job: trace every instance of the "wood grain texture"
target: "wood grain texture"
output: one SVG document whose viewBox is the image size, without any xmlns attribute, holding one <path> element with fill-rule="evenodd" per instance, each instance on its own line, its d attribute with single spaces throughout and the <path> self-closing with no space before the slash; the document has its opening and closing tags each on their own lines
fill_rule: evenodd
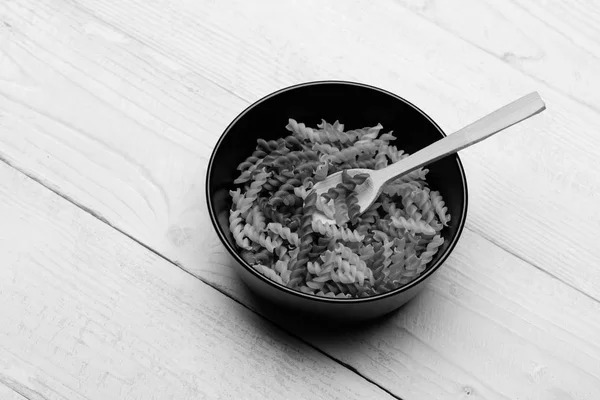
<svg viewBox="0 0 600 400">
<path fill-rule="evenodd" d="M 9 387 L 4 385 L 0 384 L 0 399 L 5 400 L 28 400 L 28 399 Z"/>
<path fill-rule="evenodd" d="M 600 384 L 598 303 L 519 259 L 531 261 L 588 294 L 598 297 L 599 272 L 590 268 L 600 257 L 592 241 L 600 220 L 595 208 L 600 179 L 594 172 L 600 150 L 600 140 L 594 134 L 600 115 L 550 88 L 539 89 L 550 110 L 523 126 L 489 140 L 463 154 L 470 185 L 469 228 L 456 251 L 426 291 L 393 317 L 365 330 L 342 333 L 332 338 L 294 324 L 253 302 L 232 272 L 230 261 L 209 225 L 205 210 L 204 173 L 211 146 L 229 121 L 252 100 L 282 86 L 304 80 L 328 78 L 347 78 L 378 84 L 414 100 L 450 131 L 527 92 L 539 88 L 539 82 L 526 76 L 390 2 L 371 8 L 366 3 L 266 2 L 259 7 L 241 2 L 215 3 L 144 1 L 123 3 L 104 0 L 99 2 L 9 1 L 0 5 L 2 64 L 0 83 L 0 154 L 7 161 L 214 286 L 272 318 L 306 340 L 402 398 L 592 399 Z M 499 248 L 478 233 L 518 254 L 518 258 Z"/>
<path fill-rule="evenodd" d="M 539 1 L 527 0 L 513 0 L 509 1 L 495 0 L 461 0 L 450 3 L 442 1 L 430 0 L 411 1 L 407 0 L 395 0 L 401 5 L 415 14 L 427 19 L 437 26 L 493 56 L 517 70 L 587 107 L 599 112 L 600 96 L 596 88 L 600 86 L 600 78 L 597 72 L 600 55 L 600 30 L 597 23 L 600 17 L 600 6 L 595 1 L 581 1 L 570 3 L 554 0 Z"/>
<path fill-rule="evenodd" d="M 20 386 L 30 399 L 239 399 L 292 398 L 347 399 L 393 399 L 390 395 L 314 349 L 283 332 L 259 316 L 139 245 L 55 194 L 0 162 L 0 240 L 3 266 L 0 271 L 0 318 L 3 322 L 0 332 L 0 380 Z"/>
<path fill-rule="evenodd" d="M 424 292 L 388 319 L 368 327 L 341 333 L 334 337 L 324 337 L 300 324 L 286 322 L 282 317 L 274 318 L 289 329 L 293 329 L 308 341 L 344 362 L 355 367 L 358 371 L 404 399 L 596 399 L 600 386 L 600 304 L 501 249 L 475 233 L 467 231 L 455 251 Z"/>
<path fill-rule="evenodd" d="M 23 170 L 29 171 L 174 261 L 198 273 L 198 257 L 216 242 L 199 240 L 206 222 L 202 189 L 206 160 L 219 134 L 248 102 L 283 86 L 305 80 L 335 78 L 360 80 L 385 87 L 410 99 L 430 113 L 448 132 L 458 128 L 528 91 L 539 90 L 549 109 L 545 113 L 460 154 L 467 170 L 470 192 L 469 228 L 596 299 L 600 298 L 600 270 L 578 266 L 600 263 L 600 250 L 593 239 L 600 230 L 600 173 L 600 137 L 595 134 L 600 115 L 439 28 L 393 2 L 381 3 L 378 8 L 368 7 L 366 2 L 330 3 L 322 8 L 315 3 L 265 3 L 260 7 L 232 0 L 229 8 L 211 3 L 177 2 L 172 7 L 161 0 L 123 3 L 109 0 L 73 4 L 58 0 L 47 3 L 9 1 L 3 6 L 4 58 L 8 75 L 0 86 L 5 115 L 2 121 L 2 155 Z M 350 29 L 377 21 L 369 30 Z M 295 14 L 292 21 L 271 16 Z"/>
<path fill-rule="evenodd" d="M 580 270 L 576 265 L 600 262 L 600 249 L 589 240 L 600 232 L 600 212 L 596 206 L 600 200 L 600 137 L 595 134 L 600 115 L 464 42 L 448 35 L 446 31 L 421 19 L 395 3 L 387 2 L 372 8 L 367 1 L 337 2 L 322 6 L 320 2 L 270 2 L 262 8 L 243 2 L 233 2 L 227 10 L 212 2 L 199 7 L 192 2 L 178 2 L 176 8 L 166 6 L 166 1 L 140 2 L 124 10 L 115 0 L 82 2 L 91 12 L 112 26 L 133 35 L 147 45 L 186 63 L 220 85 L 246 98 L 254 99 L 280 87 L 305 80 L 335 78 L 348 78 L 376 84 L 414 100 L 451 132 L 525 93 L 538 89 L 550 107 L 546 114 L 512 129 L 473 149 L 462 152 L 470 185 L 470 227 L 496 243 L 600 300 L 600 270 Z M 165 27 L 170 21 L 179 28 L 174 32 Z M 554 63 L 545 63 L 544 67 L 553 71 Z M 272 18 L 277 15 L 290 15 L 294 18 Z"/>
<path fill-rule="evenodd" d="M 304 398 L 387 398 L 360 385 L 362 379 L 276 329 L 246 309 L 213 290 L 7 166 L 0 164 L 0 237 L 4 267 L 0 272 L 0 317 L 5 322 L 0 333 L 0 378 L 47 398 L 216 398 L 255 397 L 283 398 L 297 392 Z M 359 329 L 331 332 L 274 315 L 267 315 L 402 399 L 459 399 L 466 398 L 501 399 L 595 399 L 600 379 L 600 304 L 514 257 L 469 230 L 456 251 L 425 292 L 392 317 Z M 260 392 L 266 384 L 273 392 Z"/>
</svg>

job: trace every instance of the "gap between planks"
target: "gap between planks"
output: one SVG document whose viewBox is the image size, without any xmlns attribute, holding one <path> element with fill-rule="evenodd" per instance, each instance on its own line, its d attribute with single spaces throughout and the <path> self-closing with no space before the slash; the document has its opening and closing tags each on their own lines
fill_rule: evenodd
<svg viewBox="0 0 600 400">
<path fill-rule="evenodd" d="M 178 263 L 171 260 L 160 252 L 147 245 L 131 235 L 112 224 L 104 217 L 90 208 L 78 202 L 69 196 L 61 192 L 51 185 L 47 184 L 33 175 L 21 170 L 0 155 L 0 161 L 58 196 L 88 214 L 95 218 L 157 256 L 172 265 L 176 267 L 191 277 L 195 278 L 240 305 L 268 321 L 295 339 L 321 354 L 385 392 L 395 399 L 404 400 L 388 389 L 377 383 L 367 376 L 361 373 L 355 368 L 330 354 L 329 354 L 295 333 L 273 319 L 242 302 L 209 281 L 204 279 L 189 272 Z M 13 389 L 10 382 L 6 382 L 2 376 L 0 376 L 0 385 L 4 385 L 23 397 L 29 400 L 45 400 L 45 398 L 38 393 L 26 388 L 21 388 L 21 390 Z"/>
<path fill-rule="evenodd" d="M 61 192 L 60 189 L 40 178 L 18 167 L 0 154 L 0 161 L 21 173 L 74 205 L 137 243 L 148 250 L 185 272 L 217 290 L 221 293 L 256 313 L 256 310 L 239 301 L 218 286 L 205 279 L 193 274 L 184 268 L 179 262 L 172 260 L 158 250 L 145 243 L 141 240 L 121 229 L 112 223 L 106 218 L 91 208 L 84 205 L 65 193 Z M 470 231 L 475 235 L 479 236 L 490 243 L 522 261 L 528 265 L 559 281 L 570 288 L 595 302 L 600 302 L 599 300 L 575 286 L 566 282 L 555 275 L 507 248 L 497 243 L 490 238 L 476 230 L 465 226 L 464 229 Z M 342 362 L 328 355 L 328 356 L 342 364 Z M 274 321 L 268 318 L 272 323 Z M 258 313 L 264 317 L 265 315 Z"/>
<path fill-rule="evenodd" d="M 7 378 L 0 376 L 0 399 L 3 400 L 47 400 L 44 396 L 27 388 L 22 387 L 22 385 L 7 380 Z"/>
</svg>

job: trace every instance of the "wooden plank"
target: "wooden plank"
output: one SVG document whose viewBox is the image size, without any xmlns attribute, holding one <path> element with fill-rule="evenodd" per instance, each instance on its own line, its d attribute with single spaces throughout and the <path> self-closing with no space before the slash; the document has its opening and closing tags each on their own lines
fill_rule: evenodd
<svg viewBox="0 0 600 400">
<path fill-rule="evenodd" d="M 600 226 L 599 198 L 600 176 L 600 138 L 595 133 L 600 114 L 531 79 L 394 4 L 383 4 L 373 9 L 364 2 L 320 8 L 310 2 L 298 7 L 280 1 L 269 6 L 273 13 L 297 15 L 291 27 L 248 3 L 231 1 L 231 7 L 182 2 L 171 8 L 160 2 L 78 2 L 93 8 L 94 15 L 59 0 L 50 4 L 8 1 L 0 12 L 7 25 L 0 26 L 8 40 L 2 42 L 5 77 L 0 84 L 1 106 L 5 111 L 0 128 L 1 156 L 32 174 L 186 268 L 220 286 L 238 285 L 226 269 L 206 269 L 196 260 L 219 243 L 211 232 L 207 241 L 203 232 L 207 222 L 202 184 L 210 148 L 226 125 L 248 102 L 275 89 L 302 80 L 336 77 L 360 80 L 380 85 L 414 100 L 450 131 L 531 90 L 540 90 L 549 107 L 544 114 L 461 153 L 470 183 L 469 228 L 589 295 L 600 299 L 600 270 L 584 266 L 600 263 L 600 248 L 593 243 Z M 366 32 L 349 30 L 346 26 L 361 26 L 374 19 L 379 21 Z M 403 51 L 383 51 L 392 43 Z M 349 46 L 330 46 L 348 38 Z M 356 54 L 367 63 L 351 61 Z M 289 43 L 311 43 L 311 46 L 293 46 Z M 226 263 L 219 257 L 212 262 Z"/>
<path fill-rule="evenodd" d="M 394 399 L 389 394 L 306 344 L 292 337 L 243 306 L 196 279 L 5 164 L 0 162 L 0 243 L 2 263 L 0 270 L 0 378 L 22 388 L 32 399 L 263 399 L 267 398 L 288 399 L 292 396 L 323 399 Z"/>
</svg>

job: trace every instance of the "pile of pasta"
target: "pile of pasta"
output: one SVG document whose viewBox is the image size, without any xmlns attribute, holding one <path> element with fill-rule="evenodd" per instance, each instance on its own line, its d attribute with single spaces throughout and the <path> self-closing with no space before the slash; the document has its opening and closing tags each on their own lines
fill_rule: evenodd
<svg viewBox="0 0 600 400">
<path fill-rule="evenodd" d="M 332 124 L 323 121 L 314 129 L 291 119 L 286 127 L 290 134 L 277 140 L 258 140 L 255 151 L 237 167 L 241 174 L 234 182 L 238 189 L 230 191 L 232 205 L 229 218 L 230 230 L 242 257 L 256 270 L 273 281 L 302 292 L 320 296 L 343 298 L 358 298 L 381 294 L 398 288 L 410 282 L 422 274 L 444 241 L 441 232 L 451 219 L 440 193 L 429 189 L 426 181 L 427 169 L 418 169 L 387 184 L 377 201 L 360 216 L 354 188 L 364 182 L 367 176 L 342 173 L 342 183 L 321 196 L 311 190 L 315 183 L 335 172 L 355 168 L 380 169 L 409 155 L 390 143 L 396 139 L 392 132 L 383 133 L 381 124 L 361 129 L 344 131 L 344 125 L 337 121 Z M 332 223 L 313 217 L 315 213 L 324 214 Z"/>
</svg>

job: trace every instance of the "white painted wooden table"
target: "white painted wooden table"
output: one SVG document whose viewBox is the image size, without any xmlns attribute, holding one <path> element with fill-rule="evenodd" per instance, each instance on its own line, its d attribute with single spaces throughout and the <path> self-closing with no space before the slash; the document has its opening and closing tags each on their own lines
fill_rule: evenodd
<svg viewBox="0 0 600 400">
<path fill-rule="evenodd" d="M 599 399 L 600 393 L 600 3 L 592 1 L 476 0 L 315 1 L 81 0 L 4 0 L 0 1 L 0 265 L 0 399 L 549 399 Z M 228 123 L 250 103 L 279 88 L 304 81 L 345 78 L 382 87 L 416 102 L 449 132 L 530 91 L 539 91 L 549 107 L 543 114 L 461 153 L 469 180 L 470 204 L 467 226 L 456 250 L 422 294 L 389 319 L 352 331 L 327 334 L 271 312 L 252 298 L 232 269 L 233 263 L 210 226 L 204 192 L 205 171 L 212 147 Z"/>
</svg>

